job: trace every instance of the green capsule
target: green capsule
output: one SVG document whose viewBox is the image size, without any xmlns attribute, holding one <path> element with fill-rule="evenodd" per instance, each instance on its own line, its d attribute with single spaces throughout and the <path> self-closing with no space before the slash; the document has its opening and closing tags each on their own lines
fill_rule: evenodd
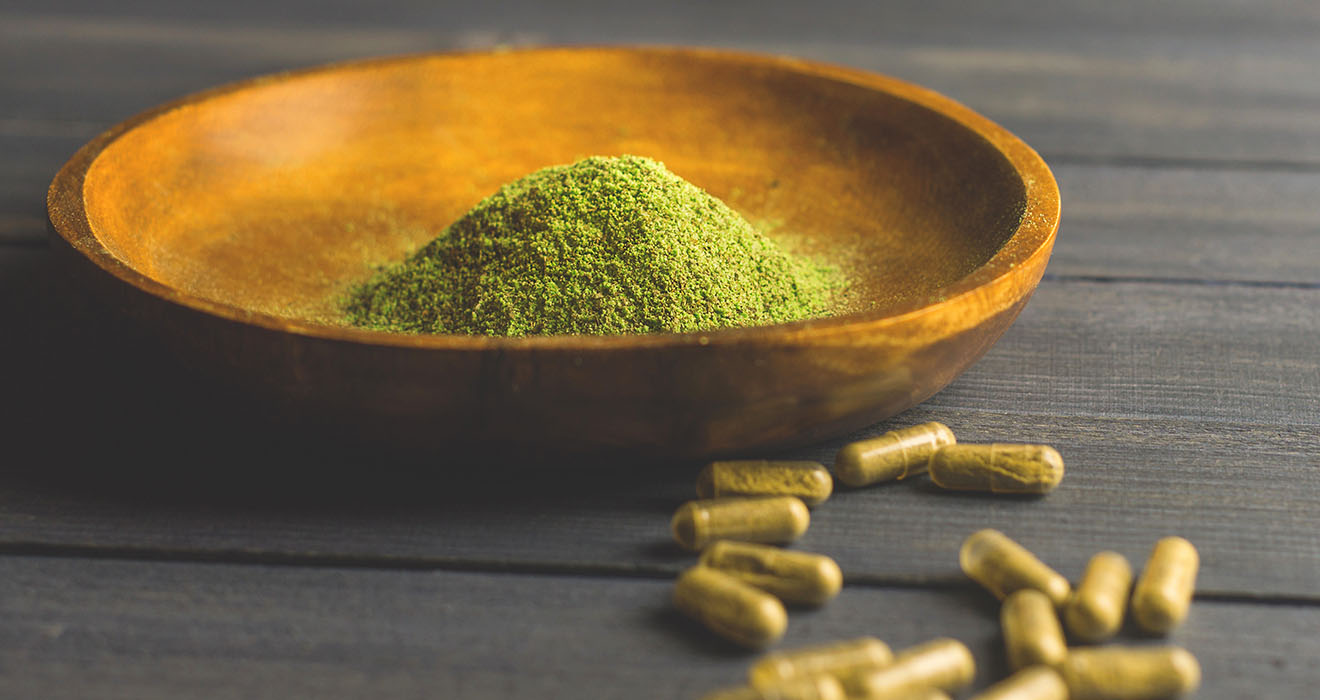
<svg viewBox="0 0 1320 700">
<path fill-rule="evenodd" d="M 888 666 L 893 660 L 892 650 L 884 642 L 873 637 L 862 638 L 767 654 L 755 663 L 749 670 L 749 682 L 756 687 L 772 687 L 796 678 L 826 675 L 845 681 Z"/>
<path fill-rule="evenodd" d="M 676 512 L 670 524 L 675 540 L 686 549 L 700 550 L 713 541 L 724 539 L 765 543 L 784 543 L 794 540 L 806 532 L 811 517 L 806 506 L 799 498 L 789 496 L 697 500 L 684 503 Z"/>
<path fill-rule="evenodd" d="M 1021 589 L 1008 596 L 1001 607 L 1001 626 L 1010 668 L 1018 670 L 1036 665 L 1054 666 L 1062 662 L 1068 652 L 1062 629 L 1054 605 L 1044 593 L 1033 589 Z"/>
<path fill-rule="evenodd" d="M 1058 670 L 1069 688 L 1071 700 L 1154 700 L 1192 692 L 1200 686 L 1201 670 L 1196 658 L 1184 649 L 1177 647 L 1139 647 L 1106 646 L 1074 649 Z"/>
<path fill-rule="evenodd" d="M 835 458 L 834 471 L 840 481 L 851 487 L 859 487 L 880 482 L 900 479 L 925 472 L 931 457 L 939 448 L 956 443 L 954 433 L 946 426 L 936 421 L 886 433 L 880 436 L 844 445 Z"/>
<path fill-rule="evenodd" d="M 1068 602 L 1064 610 L 1064 617 L 1068 630 L 1076 639 L 1087 642 L 1099 642 L 1113 637 L 1121 627 L 1127 604 L 1128 594 L 1132 584 L 1132 570 L 1126 559 L 1119 552 L 1103 551 L 1093 556 L 1087 566 L 1077 590 Z"/>
<path fill-rule="evenodd" d="M 1064 474 L 1064 463 L 1058 452 L 1048 445 L 990 444 L 959 444 L 941 448 L 930 458 L 929 471 L 932 482 L 939 487 L 952 490 L 967 490 L 1017 494 L 1041 494 L 1050 491 L 1060 483 Z"/>
<path fill-rule="evenodd" d="M 741 461 L 719 461 L 708 464 L 697 476 L 696 491 L 699 498 L 707 499 L 734 496 L 796 496 L 812 507 L 828 499 L 832 492 L 833 482 L 828 470 L 821 463 L 808 461 L 785 461 L 745 460 Z"/>
<path fill-rule="evenodd" d="M 985 529 L 970 535 L 961 547 L 959 558 L 962 570 L 971 578 L 979 583 L 1001 600 L 1015 591 L 1026 588 L 1038 590 L 1048 596 L 1054 606 L 1059 607 L 1066 603 L 1071 593 L 1070 582 L 1039 560 L 1029 551 L 997 530 Z"/>
<path fill-rule="evenodd" d="M 697 620 L 719 635 L 736 643 L 753 648 L 764 646 L 782 637 L 787 625 L 787 613 L 782 603 L 774 597 L 720 571 L 703 566 L 694 566 L 680 575 L 674 589 L 673 600 L 680 611 Z"/>
<path fill-rule="evenodd" d="M 831 558 L 815 553 L 783 549 L 776 547 L 725 540 L 713 543 L 705 549 L 700 559 L 700 564 L 721 570 L 779 598 L 784 602 L 806 605 L 821 605 L 839 593 L 843 582 L 841 570 Z"/>
<path fill-rule="evenodd" d="M 902 698 L 927 688 L 932 688 L 951 693 L 956 692 L 970 684 L 975 674 L 975 663 L 970 651 L 964 644 L 954 639 L 940 638 L 905 650 L 897 655 L 893 663 L 885 668 L 864 674 L 857 685 L 861 691 L 860 695 L 871 700 Z"/>
<path fill-rule="evenodd" d="M 1141 627 L 1151 633 L 1166 634 L 1181 624 L 1186 618 L 1194 590 L 1199 563 L 1199 558 L 1196 548 L 1188 541 L 1180 537 L 1166 537 L 1157 542 L 1134 588 L 1132 602 L 1133 617 Z"/>
</svg>

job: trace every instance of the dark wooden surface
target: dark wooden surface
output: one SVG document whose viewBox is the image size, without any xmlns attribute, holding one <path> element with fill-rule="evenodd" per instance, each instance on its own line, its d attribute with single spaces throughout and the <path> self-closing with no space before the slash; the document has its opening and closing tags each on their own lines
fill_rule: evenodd
<svg viewBox="0 0 1320 700">
<path fill-rule="evenodd" d="M 95 132 L 166 99 L 237 78 L 340 59 L 420 50 L 530 43 L 697 43 L 793 54 L 877 70 L 933 87 L 994 118 L 1035 146 L 1055 169 L 1064 196 L 1064 219 L 1047 277 L 1019 320 L 981 362 L 931 401 L 862 435 L 925 420 L 944 420 L 965 440 L 1039 440 L 1059 447 L 1070 469 L 1060 490 L 1040 500 L 947 495 L 915 483 L 844 493 L 818 509 L 802 547 L 835 555 L 849 580 L 841 599 L 820 611 L 794 611 L 785 646 L 870 632 L 899 646 L 942 634 L 965 639 L 981 661 L 980 686 L 1003 672 L 991 601 L 957 574 L 956 545 L 979 526 L 1004 528 L 1075 580 L 1091 551 L 1113 547 L 1138 562 L 1159 535 L 1184 534 L 1202 550 L 1201 590 L 1189 624 L 1175 635 L 1205 666 L 1204 698 L 1312 698 L 1320 677 L 1320 78 L 1320 6 L 1296 2 L 1027 2 L 970 6 L 952 2 L 638 5 L 571 3 L 446 8 L 434 3 L 10 2 L 0 3 L 0 350 L 6 377 L 0 419 L 0 697 L 689 697 L 738 679 L 750 657 L 713 641 L 668 609 L 668 580 L 692 559 L 667 542 L 668 515 L 690 492 L 696 465 L 497 464 L 479 455 L 396 455 L 318 435 L 294 435 L 237 411 L 227 395 L 80 299 L 53 273 L 44 239 L 44 189 L 60 164 Z M 794 451 L 827 462 L 844 440 Z"/>
</svg>

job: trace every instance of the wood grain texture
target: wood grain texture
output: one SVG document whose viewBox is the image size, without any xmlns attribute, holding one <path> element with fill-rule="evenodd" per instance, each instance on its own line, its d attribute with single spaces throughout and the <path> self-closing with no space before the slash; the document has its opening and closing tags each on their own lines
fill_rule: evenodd
<svg viewBox="0 0 1320 700">
<path fill-rule="evenodd" d="M 1320 285 L 1320 209 L 1314 205 L 1320 194 L 1320 173 L 1072 165 L 1051 164 L 1060 185 L 1064 209 L 1059 236 L 1046 274 L 1057 276 L 1090 276 L 1120 280 L 1130 279 L 1264 282 L 1274 284 Z"/>
<path fill-rule="evenodd" d="M 694 698 L 713 688 L 740 682 L 755 654 L 731 647 L 679 616 L 669 603 L 671 582 L 567 576 L 533 576 L 443 572 L 385 572 L 5 557 L 0 560 L 0 610 L 7 622 L 0 636 L 0 690 L 6 697 L 79 698 L 156 698 L 361 697 L 578 697 Z M 1199 700 L 1247 697 L 1264 686 L 1276 697 L 1303 697 L 1320 678 L 1320 644 L 1311 633 L 1320 622 L 1320 608 L 1201 602 L 1173 639 L 1198 656 L 1206 677 Z M 792 610 L 783 649 L 871 633 L 899 649 L 940 635 L 967 642 L 978 661 L 977 688 L 1006 675 L 995 604 L 987 593 L 969 588 L 941 591 L 849 587 L 823 610 Z"/>
<path fill-rule="evenodd" d="M 147 339 L 127 336 L 108 319 L 55 308 L 60 284 L 44 274 L 45 252 L 10 248 L 0 253 L 3 311 L 25 343 L 9 346 L 9 361 L 28 370 L 10 383 L 3 424 L 10 430 L 0 509 L 0 549 L 67 549 L 110 556 L 352 561 L 371 566 L 588 570 L 670 575 L 690 560 L 668 541 L 667 522 L 677 504 L 691 495 L 698 465 L 493 463 L 479 455 L 392 455 L 340 444 L 328 435 L 291 435 L 246 414 L 251 408 L 178 367 Z M 1320 292 L 1239 287 L 1046 283 L 1002 342 L 956 383 L 919 408 L 851 437 L 858 438 L 903 425 L 941 419 L 966 441 L 1017 440 L 1052 444 L 1062 451 L 1068 470 L 1061 488 L 1042 500 L 984 498 L 935 492 L 918 482 L 840 494 L 819 509 L 802 547 L 832 554 L 855 581 L 942 581 L 958 578 L 950 550 L 973 529 L 996 525 L 1021 538 L 1075 579 L 1092 550 L 1115 548 L 1137 561 L 1158 536 L 1183 533 L 1203 548 L 1202 590 L 1231 595 L 1313 597 L 1320 569 L 1320 454 L 1316 446 L 1318 367 L 1305 339 L 1316 335 L 1308 304 Z M 42 441 L 43 427 L 70 402 L 98 418 L 64 440 Z M 830 462 L 841 441 L 789 454 Z M 133 437 L 140 425 L 157 426 L 152 440 Z M 96 358 L 80 355 L 82 346 L 101 349 Z"/>
<path fill-rule="evenodd" d="M 1320 125 L 1311 117 L 1320 106 L 1320 78 L 1309 68 L 1320 60 L 1315 37 L 1320 19 L 1309 4 L 1278 2 L 1263 11 L 1237 3 L 1172 3 L 1157 10 L 1119 2 L 1103 9 L 1091 4 L 1024 3 L 1008 10 L 909 2 L 901 3 L 762 7 L 739 4 L 661 9 L 644 5 L 552 8 L 523 3 L 458 10 L 404 2 L 368 17 L 353 9 L 252 8 L 218 11 L 210 20 L 123 9 L 62 17 L 17 7 L 0 22 L 0 46 L 6 47 L 8 113 L 0 117 L 83 119 L 94 115 L 106 126 L 150 105 L 221 82 L 281 69 L 365 56 L 494 44 L 693 43 L 798 55 L 892 74 L 947 93 L 1004 124 L 1052 159 L 1072 156 L 1289 163 L 1320 167 Z"/>
</svg>

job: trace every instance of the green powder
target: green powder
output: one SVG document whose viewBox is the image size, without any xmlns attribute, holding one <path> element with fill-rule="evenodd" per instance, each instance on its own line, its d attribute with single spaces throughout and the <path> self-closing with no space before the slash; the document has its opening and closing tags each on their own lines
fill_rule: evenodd
<svg viewBox="0 0 1320 700">
<path fill-rule="evenodd" d="M 843 286 L 838 272 L 789 257 L 719 200 L 650 159 L 626 156 L 587 158 L 570 165 L 545 168 L 501 188 L 452 224 L 446 231 L 404 262 L 383 270 L 370 281 L 351 290 L 344 307 L 351 324 L 368 328 L 401 332 L 514 336 L 546 334 L 611 334 L 697 331 L 785 322 L 827 314 L 833 294 Z"/>
</svg>

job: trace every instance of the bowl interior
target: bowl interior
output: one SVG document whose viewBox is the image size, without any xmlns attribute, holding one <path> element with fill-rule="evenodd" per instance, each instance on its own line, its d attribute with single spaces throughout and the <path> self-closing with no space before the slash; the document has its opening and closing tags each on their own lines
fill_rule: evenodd
<svg viewBox="0 0 1320 700">
<path fill-rule="evenodd" d="M 892 309 L 935 297 L 988 262 L 1015 233 L 1027 202 L 1022 177 L 992 143 L 947 116 L 888 92 L 798 69 L 795 63 L 681 51 L 568 50 L 418 57 L 363 63 L 254 82 L 165 110 L 118 136 L 92 163 L 83 185 L 90 230 L 111 255 L 142 276 L 191 296 L 253 312 L 317 324 L 340 324 L 337 301 L 349 284 L 367 278 L 377 265 L 400 260 L 502 184 L 542 167 L 593 155 L 638 154 L 663 161 L 671 170 L 720 197 L 787 248 L 844 268 L 854 287 L 840 312 Z"/>
</svg>

